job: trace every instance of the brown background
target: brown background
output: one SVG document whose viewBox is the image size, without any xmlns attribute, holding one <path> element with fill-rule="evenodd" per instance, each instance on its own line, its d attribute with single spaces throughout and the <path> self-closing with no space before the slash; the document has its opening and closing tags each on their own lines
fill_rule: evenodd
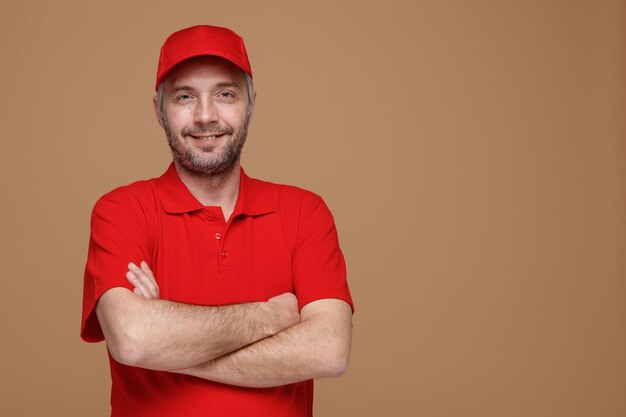
<svg viewBox="0 0 626 417">
<path fill-rule="evenodd" d="M 247 40 L 259 98 L 243 163 L 250 175 L 298 185 L 322 194 L 335 214 L 357 308 L 351 369 L 343 378 L 318 382 L 316 416 L 626 416 L 626 128 L 625 121 L 626 4 L 622 1 L 268 1 L 2 2 L 0 14 L 1 110 L 2 252 L 0 407 L 4 416 L 107 416 L 110 383 L 104 346 L 81 343 L 78 334 L 90 210 L 97 197 L 116 186 L 162 173 L 171 158 L 150 106 L 159 45 L 170 32 L 197 23 L 231 26 Z"/>
</svg>

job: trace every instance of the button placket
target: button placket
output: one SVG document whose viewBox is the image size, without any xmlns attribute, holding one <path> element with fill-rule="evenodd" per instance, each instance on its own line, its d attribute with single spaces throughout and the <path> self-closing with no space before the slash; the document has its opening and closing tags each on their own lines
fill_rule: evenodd
<svg viewBox="0 0 626 417">
<path fill-rule="evenodd" d="M 231 267 L 227 261 L 228 257 L 228 252 L 225 248 L 225 236 L 219 233 L 215 233 L 221 237 L 215 239 L 219 242 L 217 250 L 218 258 L 218 262 L 220 271 L 226 271 Z"/>
<path fill-rule="evenodd" d="M 218 264 L 218 270 L 222 271 L 222 262 L 227 252 L 223 249 L 225 236 L 228 225 L 221 221 L 221 216 L 215 211 L 222 209 L 214 207 L 205 207 L 203 211 L 203 218 L 205 219 L 209 241 L 213 241 L 214 243 L 209 245 L 213 252 Z"/>
<path fill-rule="evenodd" d="M 220 233 L 215 233 L 220 235 L 219 238 L 216 236 L 215 237 L 219 242 L 218 259 L 219 267 L 221 271 L 231 271 L 235 266 L 233 263 L 234 260 L 231 255 L 230 247 L 226 245 L 227 235 L 230 231 L 233 226 L 233 223 L 237 223 L 237 216 L 230 219 L 225 225 L 223 231 Z"/>
</svg>

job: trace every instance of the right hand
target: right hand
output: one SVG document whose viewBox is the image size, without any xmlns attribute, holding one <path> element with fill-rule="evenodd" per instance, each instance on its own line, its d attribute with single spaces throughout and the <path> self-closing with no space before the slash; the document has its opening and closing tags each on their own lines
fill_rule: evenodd
<svg viewBox="0 0 626 417">
<path fill-rule="evenodd" d="M 141 298 L 150 299 L 160 299 L 160 293 L 159 288 L 153 273 L 148 265 L 145 261 L 142 261 L 139 267 L 132 262 L 128 264 L 128 271 L 126 275 L 127 280 L 134 286 L 134 294 Z"/>
<path fill-rule="evenodd" d="M 298 301 L 296 297 L 293 293 L 284 293 L 277 296 L 270 298 L 267 303 L 272 307 L 275 315 L 278 331 L 281 331 L 300 322 L 300 316 L 298 306 Z"/>
</svg>

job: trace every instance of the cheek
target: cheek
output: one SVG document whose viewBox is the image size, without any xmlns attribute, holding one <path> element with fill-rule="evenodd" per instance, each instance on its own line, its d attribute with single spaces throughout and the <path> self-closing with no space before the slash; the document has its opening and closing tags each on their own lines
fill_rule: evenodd
<svg viewBox="0 0 626 417">
<path fill-rule="evenodd" d="M 243 125 L 247 117 L 247 106 L 243 108 L 231 109 L 227 110 L 229 111 L 224 112 L 222 116 L 222 120 L 227 123 L 232 127 L 235 127 Z"/>
<path fill-rule="evenodd" d="M 193 113 L 190 111 L 183 109 L 184 110 L 169 111 L 164 114 L 164 117 L 168 124 L 171 129 L 176 130 L 180 128 L 188 125 L 193 122 Z"/>
</svg>

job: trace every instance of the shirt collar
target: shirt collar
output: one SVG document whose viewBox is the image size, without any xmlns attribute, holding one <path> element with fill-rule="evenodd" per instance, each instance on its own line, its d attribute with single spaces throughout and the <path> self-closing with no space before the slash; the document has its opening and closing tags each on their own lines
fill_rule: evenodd
<svg viewBox="0 0 626 417">
<path fill-rule="evenodd" d="M 240 181 L 238 197 L 234 209 L 233 216 L 241 214 L 252 216 L 265 214 L 277 211 L 278 201 L 278 197 L 276 193 L 272 193 L 267 187 L 268 183 L 248 177 L 242 168 L 240 168 Z M 157 185 L 159 197 L 166 212 L 172 214 L 178 214 L 191 212 L 203 209 L 204 207 L 191 193 L 179 177 L 175 168 L 174 163 L 171 163 L 167 170 L 162 176 L 157 179 Z"/>
</svg>

